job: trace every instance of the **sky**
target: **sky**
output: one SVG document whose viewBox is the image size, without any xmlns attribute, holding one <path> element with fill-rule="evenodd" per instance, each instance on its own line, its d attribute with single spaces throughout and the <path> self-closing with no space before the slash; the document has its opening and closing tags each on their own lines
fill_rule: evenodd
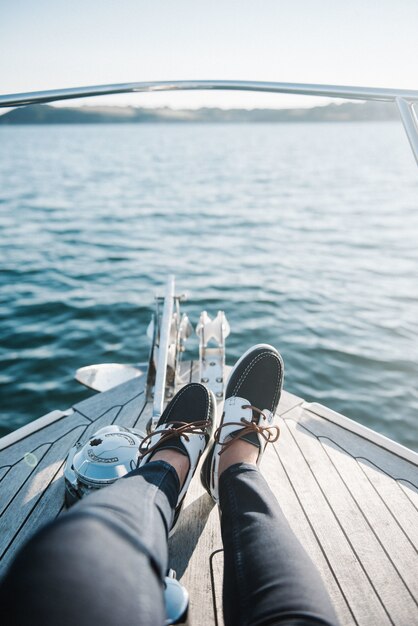
<svg viewBox="0 0 418 626">
<path fill-rule="evenodd" d="M 1 94 L 96 84 L 160 80 L 215 79 L 277 81 L 418 89 L 418 0 L 0 0 L 0 90 Z M 278 108 L 292 106 L 311 106 L 328 102 L 322 99 L 262 94 L 219 92 L 185 92 L 174 94 L 122 95 L 78 101 L 73 104 L 133 104 L 139 106 L 171 106 L 177 108 L 209 106 L 253 108 L 258 107 Z"/>
</svg>

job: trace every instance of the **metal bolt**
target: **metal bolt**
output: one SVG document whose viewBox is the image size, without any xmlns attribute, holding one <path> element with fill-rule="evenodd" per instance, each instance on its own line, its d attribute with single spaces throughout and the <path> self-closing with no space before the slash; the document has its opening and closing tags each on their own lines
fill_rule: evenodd
<svg viewBox="0 0 418 626">
<path fill-rule="evenodd" d="M 223 378 L 221 377 L 217 377 L 216 380 L 216 382 L 221 383 L 223 382 Z"/>
<path fill-rule="evenodd" d="M 209 378 L 201 378 L 201 382 L 203 383 L 207 383 L 209 382 Z"/>
<path fill-rule="evenodd" d="M 210 366 L 214 366 L 217 364 L 214 362 L 210 362 L 209 364 Z"/>
<path fill-rule="evenodd" d="M 216 395 L 216 397 L 221 398 L 223 397 L 223 393 L 221 392 L 217 392 Z"/>
<path fill-rule="evenodd" d="M 166 393 L 166 397 L 170 398 L 174 395 L 173 394 L 172 390 L 167 390 Z"/>
</svg>

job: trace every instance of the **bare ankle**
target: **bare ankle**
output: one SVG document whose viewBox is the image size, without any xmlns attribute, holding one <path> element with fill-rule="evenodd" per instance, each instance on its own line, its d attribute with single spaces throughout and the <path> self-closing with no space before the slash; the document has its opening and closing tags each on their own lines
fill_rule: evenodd
<svg viewBox="0 0 418 626">
<path fill-rule="evenodd" d="M 220 455 L 219 468 L 219 475 L 229 467 L 232 465 L 239 463 L 246 463 L 256 465 L 259 453 L 259 449 L 255 446 L 241 439 L 237 439 Z"/>
<path fill-rule="evenodd" d="M 178 476 L 180 485 L 180 490 L 183 485 L 187 475 L 190 466 L 189 457 L 175 450 L 171 449 L 163 449 L 156 452 L 152 456 L 151 461 L 157 461 L 161 460 L 173 466 Z"/>
</svg>

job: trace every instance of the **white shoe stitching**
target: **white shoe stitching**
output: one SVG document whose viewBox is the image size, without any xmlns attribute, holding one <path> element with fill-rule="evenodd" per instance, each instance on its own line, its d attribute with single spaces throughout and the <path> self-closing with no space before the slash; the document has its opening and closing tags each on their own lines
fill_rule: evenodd
<svg viewBox="0 0 418 626">
<path fill-rule="evenodd" d="M 271 356 L 275 358 L 279 366 L 280 375 L 277 382 L 273 399 L 272 405 L 270 410 L 272 411 L 279 391 L 280 385 L 282 378 L 282 365 L 280 359 L 274 353 L 268 352 L 263 352 L 257 356 L 254 360 L 249 363 L 236 384 L 235 389 L 234 387 L 233 395 L 238 395 L 238 391 L 243 379 L 259 361 L 263 358 L 267 356 Z"/>
<path fill-rule="evenodd" d="M 197 383 L 190 383 L 185 387 L 178 392 L 173 400 L 173 401 L 169 407 L 168 410 L 166 418 L 166 423 L 175 405 L 183 393 L 187 391 L 191 386 L 196 387 L 201 387 L 201 385 Z M 206 395 L 205 414 L 207 414 L 208 408 L 209 398 L 209 394 L 206 388 L 205 387 Z"/>
</svg>

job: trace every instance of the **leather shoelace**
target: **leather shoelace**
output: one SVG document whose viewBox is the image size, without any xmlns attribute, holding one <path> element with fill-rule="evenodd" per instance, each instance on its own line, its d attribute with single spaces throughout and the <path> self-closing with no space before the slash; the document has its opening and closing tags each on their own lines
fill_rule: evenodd
<svg viewBox="0 0 418 626">
<path fill-rule="evenodd" d="M 278 440 L 280 433 L 279 427 L 275 425 L 267 426 L 260 425 L 253 421 L 254 417 L 250 421 L 243 418 L 241 418 L 240 422 L 229 422 L 220 426 L 215 432 L 215 441 L 222 446 L 219 455 L 226 451 L 237 439 L 240 439 L 246 435 L 252 433 L 256 433 L 262 437 L 267 443 L 273 443 Z M 232 425 L 241 426 L 242 428 L 228 440 L 222 443 L 219 441 L 220 433 L 223 427 Z M 253 405 L 247 404 L 249 405 L 242 405 L 241 409 L 250 409 L 265 417 L 267 416 L 262 411 Z"/>
<path fill-rule="evenodd" d="M 145 456 L 153 452 L 164 443 L 171 439 L 183 437 L 187 441 L 189 441 L 189 435 L 196 434 L 204 435 L 204 429 L 211 424 L 209 420 L 203 420 L 201 421 L 196 421 L 191 423 L 187 422 L 174 422 L 170 423 L 170 428 L 166 430 L 155 430 L 143 439 L 139 447 L 139 460 Z M 151 440 L 152 437 L 162 432 L 162 435 L 158 441 L 152 446 L 148 448 L 146 446 Z"/>
</svg>

